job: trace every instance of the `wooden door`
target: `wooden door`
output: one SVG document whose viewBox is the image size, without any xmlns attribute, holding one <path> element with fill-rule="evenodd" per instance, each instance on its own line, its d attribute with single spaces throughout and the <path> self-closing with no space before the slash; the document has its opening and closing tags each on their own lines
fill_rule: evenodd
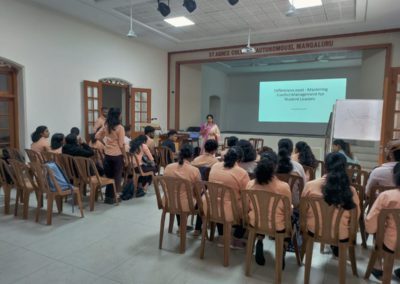
<svg viewBox="0 0 400 284">
<path fill-rule="evenodd" d="M 394 109 L 393 113 L 390 113 L 391 117 L 393 121 L 393 128 L 392 139 L 400 139 L 400 68 L 392 68 L 392 74 L 390 92 L 391 93 L 390 97 L 394 98 L 395 102 L 394 105 Z"/>
<path fill-rule="evenodd" d="M 84 109 L 85 123 L 85 127 L 84 134 L 85 132 L 86 141 L 89 141 L 89 134 L 94 133 L 94 125 L 101 112 L 102 102 L 102 83 L 100 82 L 84 81 Z"/>
<path fill-rule="evenodd" d="M 144 129 L 144 124 L 151 123 L 151 89 L 135 88 L 131 88 L 131 114 L 132 124 L 131 133 L 131 137 L 134 138 L 138 136 L 143 133 Z"/>
<path fill-rule="evenodd" d="M 17 148 L 19 147 L 18 136 L 18 118 L 17 95 L 17 90 L 16 75 L 17 71 L 12 68 L 0 68 L 0 148 L 10 147 Z"/>
</svg>

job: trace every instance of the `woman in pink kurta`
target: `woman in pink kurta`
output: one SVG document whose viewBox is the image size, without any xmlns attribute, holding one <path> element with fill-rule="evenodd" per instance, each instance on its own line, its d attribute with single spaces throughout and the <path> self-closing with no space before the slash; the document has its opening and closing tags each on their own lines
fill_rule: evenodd
<svg viewBox="0 0 400 284">
<path fill-rule="evenodd" d="M 50 145 L 48 139 L 50 134 L 48 128 L 45 126 L 40 126 L 36 128 L 36 129 L 31 135 L 32 142 L 31 146 L 31 150 L 35 151 L 39 153 L 51 150 Z"/>
<path fill-rule="evenodd" d="M 382 209 L 400 209 L 400 189 L 392 189 L 380 193 L 373 205 L 370 211 L 365 220 L 366 231 L 371 234 L 376 233 L 378 228 L 378 221 L 379 215 Z M 384 236 L 384 244 L 389 250 L 394 251 L 395 249 L 397 238 L 397 229 L 393 218 L 390 214 L 386 220 Z M 397 163 L 393 170 L 394 182 L 397 187 L 400 187 L 400 163 Z M 379 259 L 375 264 L 374 268 L 372 272 L 375 277 L 379 278 L 383 275 L 381 259 Z M 395 270 L 394 274 L 400 279 L 400 268 Z"/>
<path fill-rule="evenodd" d="M 202 147 L 204 150 L 204 145 L 207 140 L 212 139 L 217 141 L 218 143 L 220 136 L 220 131 L 218 125 L 214 123 L 214 120 L 213 115 L 209 114 L 208 116 L 207 114 L 207 122 L 201 125 L 201 128 L 200 133 L 203 139 L 203 147 Z"/>
</svg>

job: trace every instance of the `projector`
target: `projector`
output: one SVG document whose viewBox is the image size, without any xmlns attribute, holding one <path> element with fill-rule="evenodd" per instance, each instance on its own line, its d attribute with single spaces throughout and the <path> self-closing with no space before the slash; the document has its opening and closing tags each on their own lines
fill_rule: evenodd
<svg viewBox="0 0 400 284">
<path fill-rule="evenodd" d="M 243 53 L 241 54 L 252 54 L 256 53 L 256 49 L 250 46 L 245 46 L 247 47 L 242 48 L 241 52 Z"/>
</svg>

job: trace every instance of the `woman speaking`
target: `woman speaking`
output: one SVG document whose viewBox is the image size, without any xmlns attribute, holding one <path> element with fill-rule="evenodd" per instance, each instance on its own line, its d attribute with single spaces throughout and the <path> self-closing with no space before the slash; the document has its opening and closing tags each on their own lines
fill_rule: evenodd
<svg viewBox="0 0 400 284">
<path fill-rule="evenodd" d="M 213 115 L 209 114 L 206 118 L 207 118 L 207 122 L 202 124 L 201 127 L 200 133 L 203 139 L 203 143 L 202 150 L 204 150 L 204 145 L 206 141 L 212 139 L 212 140 L 216 140 L 218 143 L 220 136 L 220 131 L 218 126 L 214 123 L 214 119 Z"/>
</svg>

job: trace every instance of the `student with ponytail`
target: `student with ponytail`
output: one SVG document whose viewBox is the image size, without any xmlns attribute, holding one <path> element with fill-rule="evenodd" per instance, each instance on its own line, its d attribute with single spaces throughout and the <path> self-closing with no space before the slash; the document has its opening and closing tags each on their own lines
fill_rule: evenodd
<svg viewBox="0 0 400 284">
<path fill-rule="evenodd" d="M 300 141 L 296 143 L 295 147 L 295 151 L 293 155 L 292 156 L 292 160 L 300 163 L 301 165 L 311 167 L 315 169 L 318 165 L 317 161 L 310 147 L 307 143 L 303 141 Z"/>
<path fill-rule="evenodd" d="M 333 152 L 328 154 L 325 159 L 326 170 L 327 174 L 321 178 L 311 181 L 307 183 L 302 194 L 302 197 L 309 196 L 323 197 L 325 202 L 330 205 L 347 210 L 357 208 L 358 219 L 360 212 L 359 206 L 360 202 L 356 190 L 351 185 L 346 171 L 347 165 L 345 156 L 340 153 Z M 339 240 L 346 240 L 348 237 L 348 230 L 350 218 L 350 211 L 345 211 L 342 217 L 339 227 Z M 308 224 L 308 231 L 314 234 L 315 226 L 315 216 L 310 208 L 307 214 Z M 333 254 L 338 255 L 338 247 L 332 247 Z"/>
<path fill-rule="evenodd" d="M 351 151 L 351 149 L 350 144 L 341 139 L 337 139 L 333 141 L 333 146 L 332 148 L 333 152 L 338 152 L 344 155 L 346 158 L 347 163 L 355 164 L 359 164 L 359 162 L 356 157 L 355 157 Z"/>
<path fill-rule="evenodd" d="M 246 189 L 253 190 L 261 190 L 289 197 L 290 204 L 292 200 L 292 197 L 290 188 L 288 184 L 279 180 L 276 176 L 276 171 L 278 159 L 277 155 L 273 152 L 269 152 L 262 155 L 254 172 L 256 178 L 248 183 Z M 277 206 L 275 219 L 277 232 L 285 229 L 284 218 L 285 215 L 283 203 L 281 201 Z M 257 264 L 262 265 L 266 264 L 263 252 L 263 240 L 264 236 L 259 236 L 256 246 L 256 253 L 255 257 Z M 254 226 L 255 218 L 255 213 L 251 207 L 249 213 L 250 224 Z M 271 210 L 268 214 L 272 214 Z"/>
<path fill-rule="evenodd" d="M 50 134 L 48 128 L 45 126 L 40 126 L 36 128 L 36 129 L 31 135 L 32 142 L 31 146 L 31 150 L 41 153 L 47 151 L 51 151 L 51 148 L 48 139 Z"/>
<path fill-rule="evenodd" d="M 295 161 L 291 160 L 291 156 L 293 151 L 293 142 L 289 139 L 283 138 L 285 139 L 281 139 L 278 143 L 278 164 L 277 173 L 281 173 L 285 174 L 288 173 L 292 174 L 297 175 L 303 178 L 304 184 L 307 181 L 305 172 L 301 164 Z"/>
<path fill-rule="evenodd" d="M 370 211 L 365 220 L 366 231 L 371 234 L 375 234 L 377 232 L 379 215 L 382 209 L 400 209 L 400 163 L 397 163 L 393 170 L 393 179 L 396 189 L 387 190 L 379 194 Z M 386 220 L 386 223 L 384 237 L 384 244 L 385 248 L 389 251 L 393 251 L 396 249 L 397 231 L 396 225 L 393 218 L 390 214 Z M 381 259 L 378 259 L 375 264 L 372 274 L 379 280 L 383 275 L 382 267 L 382 263 Z M 396 268 L 394 274 L 399 282 L 400 279 L 400 268 Z"/>
</svg>

